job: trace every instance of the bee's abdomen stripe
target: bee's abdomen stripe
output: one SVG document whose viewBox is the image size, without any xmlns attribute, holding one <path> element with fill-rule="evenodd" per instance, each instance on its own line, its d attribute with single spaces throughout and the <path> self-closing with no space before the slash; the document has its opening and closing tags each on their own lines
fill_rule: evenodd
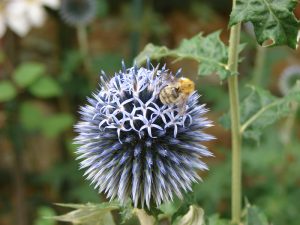
<svg viewBox="0 0 300 225">
<path fill-rule="evenodd" d="M 169 89 L 165 88 L 163 90 L 162 88 L 160 95 L 160 99 L 163 104 L 171 104 L 176 102 L 177 96 L 174 96 L 172 92 Z M 167 92 L 169 91 L 170 93 Z"/>
<path fill-rule="evenodd" d="M 165 97 L 166 93 L 165 95 L 165 89 L 163 88 L 160 93 L 159 96 L 160 100 L 163 104 L 167 104 L 166 100 L 165 102 Z"/>
</svg>

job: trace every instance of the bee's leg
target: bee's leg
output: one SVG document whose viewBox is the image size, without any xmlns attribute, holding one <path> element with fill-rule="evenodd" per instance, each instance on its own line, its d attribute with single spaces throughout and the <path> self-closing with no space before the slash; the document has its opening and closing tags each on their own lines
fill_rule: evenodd
<svg viewBox="0 0 300 225">
<path fill-rule="evenodd" d="M 176 104 L 178 108 L 179 112 L 178 112 L 180 116 L 184 115 L 185 111 L 186 113 L 187 98 L 186 100 L 185 96 L 181 95 L 178 97 L 178 100 Z"/>
<path fill-rule="evenodd" d="M 172 88 L 172 95 L 174 98 L 178 98 L 179 96 L 179 92 L 178 88 Z"/>
</svg>

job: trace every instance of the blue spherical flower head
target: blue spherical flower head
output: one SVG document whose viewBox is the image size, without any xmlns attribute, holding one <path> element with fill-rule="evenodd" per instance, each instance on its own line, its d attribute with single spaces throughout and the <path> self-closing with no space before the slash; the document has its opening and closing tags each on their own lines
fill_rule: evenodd
<svg viewBox="0 0 300 225">
<path fill-rule="evenodd" d="M 159 95 L 162 88 L 169 84 L 166 76 L 173 80 L 179 73 L 174 76 L 165 68 L 155 68 L 148 63 L 147 68 L 137 68 L 136 66 L 126 69 L 123 63 L 123 70 L 116 74 L 109 81 L 104 73 L 101 77 L 100 90 L 95 92 L 92 97 L 88 99 L 88 104 L 80 108 L 81 120 L 76 126 L 76 130 L 79 134 L 76 139 L 76 143 L 80 145 L 77 152 L 81 167 L 85 169 L 85 175 L 100 192 L 105 192 L 108 198 L 113 199 L 117 198 L 121 203 L 125 203 L 128 198 L 132 200 L 134 207 L 142 207 L 146 204 L 148 208 L 153 204 L 159 205 L 163 202 L 173 200 L 174 194 L 181 198 L 183 191 L 191 190 L 192 183 L 202 179 L 197 175 L 197 170 L 208 170 L 207 166 L 200 158 L 213 155 L 201 142 L 213 139 L 211 135 L 203 133 L 202 129 L 211 126 L 211 122 L 202 116 L 208 111 L 204 105 L 198 105 L 199 95 L 195 92 L 190 95 L 187 101 L 185 112 L 180 114 L 177 105 L 165 105 L 160 102 Z"/>
</svg>

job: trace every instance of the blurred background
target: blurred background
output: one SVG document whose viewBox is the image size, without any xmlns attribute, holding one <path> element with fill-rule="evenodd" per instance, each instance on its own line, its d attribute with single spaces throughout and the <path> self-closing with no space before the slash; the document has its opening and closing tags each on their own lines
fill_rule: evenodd
<svg viewBox="0 0 300 225">
<path fill-rule="evenodd" d="M 216 30 L 222 30 L 221 39 L 228 43 L 228 22 L 232 1 L 212 0 L 87 0 L 0 0 L 0 197 L 0 225 L 52 225 L 60 223 L 43 218 L 66 212 L 52 203 L 80 203 L 105 201 L 104 196 L 98 194 L 84 179 L 76 161 L 72 141 L 74 137 L 73 126 L 79 118 L 78 111 L 80 105 L 85 104 L 85 100 L 98 86 L 98 74 L 102 70 L 111 75 L 121 68 L 121 59 L 130 67 L 135 57 L 148 42 L 173 48 L 184 38 L 189 38 L 200 32 L 206 35 Z M 245 140 L 243 148 L 243 196 L 252 203 L 261 206 L 273 224 L 283 224 L 296 225 L 300 219 L 300 140 L 299 111 L 295 110 L 289 117 L 266 129 L 259 140 Z M 196 81 L 198 90 L 202 96 L 201 102 L 206 103 L 210 109 L 208 117 L 215 122 L 215 126 L 206 131 L 216 136 L 217 140 L 208 145 L 217 157 L 206 161 L 211 170 L 203 175 L 204 182 L 194 186 L 194 192 L 192 196 L 205 210 L 206 215 L 217 213 L 224 217 L 230 217 L 230 133 L 220 125 L 219 119 L 229 108 L 226 82 L 220 82 L 217 76 L 201 77 L 197 76 L 197 63 L 188 60 L 172 63 L 170 59 L 164 59 L 173 72 L 182 66 L 184 75 Z M 276 96 L 283 96 L 300 76 L 300 51 L 294 51 L 285 47 L 263 48 L 256 45 L 251 24 L 244 24 L 241 39 L 248 44 L 242 53 L 243 58 L 240 69 L 241 99 L 247 94 L 246 84 L 251 83 L 270 90 Z M 295 13 L 300 18 L 300 5 Z M 127 224 L 138 224 L 133 220 Z"/>
</svg>

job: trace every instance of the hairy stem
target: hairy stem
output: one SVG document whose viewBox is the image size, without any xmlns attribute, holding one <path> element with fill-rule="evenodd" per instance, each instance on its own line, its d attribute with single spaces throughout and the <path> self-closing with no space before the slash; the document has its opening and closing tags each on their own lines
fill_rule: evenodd
<svg viewBox="0 0 300 225">
<path fill-rule="evenodd" d="M 232 213 L 232 224 L 240 224 L 241 206 L 241 144 L 240 121 L 239 94 L 238 89 L 238 76 L 237 78 L 238 70 L 238 50 L 240 39 L 240 29 L 241 25 L 239 24 L 232 26 L 230 32 L 229 46 L 228 67 L 232 75 L 228 79 L 228 83 L 230 102 L 231 129 L 232 139 L 232 191 L 231 195 Z M 233 0 L 233 9 L 235 6 L 237 0 Z"/>
<path fill-rule="evenodd" d="M 142 209 L 135 208 L 134 211 L 134 212 L 138 218 L 140 223 L 140 225 L 153 225 L 155 224 L 155 220 L 153 216 L 150 216 Z"/>
</svg>

